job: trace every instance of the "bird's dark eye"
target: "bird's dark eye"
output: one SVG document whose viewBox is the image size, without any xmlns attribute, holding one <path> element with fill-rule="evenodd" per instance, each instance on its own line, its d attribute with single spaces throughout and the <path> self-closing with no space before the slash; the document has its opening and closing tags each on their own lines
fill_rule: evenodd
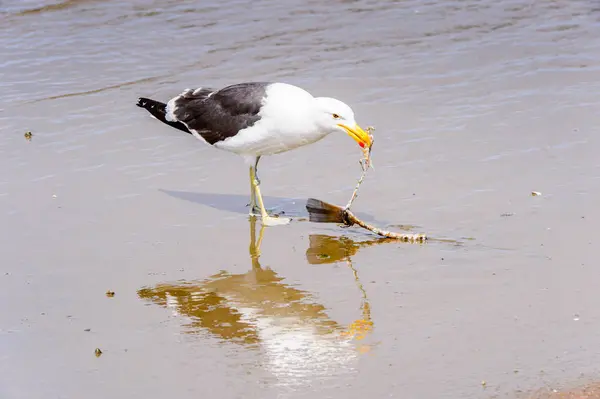
<svg viewBox="0 0 600 399">
<path fill-rule="evenodd" d="M 340 117 L 340 115 L 334 113 L 333 115 L 332 115 L 334 119 L 339 119 Z"/>
</svg>

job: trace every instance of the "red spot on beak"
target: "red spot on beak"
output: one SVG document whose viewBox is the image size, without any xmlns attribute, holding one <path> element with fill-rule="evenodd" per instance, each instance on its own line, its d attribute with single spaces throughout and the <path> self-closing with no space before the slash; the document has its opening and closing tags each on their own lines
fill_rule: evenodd
<svg viewBox="0 0 600 399">
<path fill-rule="evenodd" d="M 359 143 L 359 144 L 361 148 L 365 148 L 365 144 L 362 142 Z"/>
</svg>

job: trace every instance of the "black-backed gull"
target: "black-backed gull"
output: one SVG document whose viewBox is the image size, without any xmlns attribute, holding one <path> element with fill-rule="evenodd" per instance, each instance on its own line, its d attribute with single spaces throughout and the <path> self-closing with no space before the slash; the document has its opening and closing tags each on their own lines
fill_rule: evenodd
<svg viewBox="0 0 600 399">
<path fill-rule="evenodd" d="M 250 213 L 260 212 L 263 224 L 268 225 L 287 223 L 289 219 L 269 216 L 265 208 L 259 187 L 260 183 L 257 173 L 258 162 L 262 156 L 275 154 L 291 150 L 317 141 L 334 132 L 345 132 L 362 147 L 370 148 L 371 138 L 355 121 L 354 113 L 348 105 L 336 99 L 327 97 L 314 97 L 308 92 L 296 86 L 284 83 L 256 82 L 249 82 L 231 85 L 218 90 L 204 87 L 193 89 L 187 89 L 177 96 L 164 103 L 146 98 L 139 98 L 137 105 L 147 110 L 154 117 L 168 125 L 183 131 L 214 147 L 235 153 L 243 157 L 250 170 L 251 196 L 250 203 Z"/>
</svg>

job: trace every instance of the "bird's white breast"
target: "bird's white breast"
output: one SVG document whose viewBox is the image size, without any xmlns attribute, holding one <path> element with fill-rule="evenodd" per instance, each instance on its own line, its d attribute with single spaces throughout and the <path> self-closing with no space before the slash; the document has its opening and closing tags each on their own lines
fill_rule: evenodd
<svg viewBox="0 0 600 399">
<path fill-rule="evenodd" d="M 267 88 L 266 99 L 259 114 L 261 118 L 255 125 L 242 130 L 235 136 L 215 144 L 216 147 L 243 155 L 269 155 L 287 151 L 315 142 L 325 137 L 329 133 L 318 128 L 316 121 L 314 98 L 311 94 L 298 87 L 281 83 L 275 83 Z"/>
</svg>

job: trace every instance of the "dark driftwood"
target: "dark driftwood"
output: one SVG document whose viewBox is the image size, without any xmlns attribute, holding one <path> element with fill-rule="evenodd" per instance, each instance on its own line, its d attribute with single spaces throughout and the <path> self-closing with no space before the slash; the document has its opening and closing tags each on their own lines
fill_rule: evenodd
<svg viewBox="0 0 600 399">
<path fill-rule="evenodd" d="M 306 205 L 307 210 L 309 214 L 309 220 L 313 222 L 330 223 L 337 223 L 349 226 L 356 224 L 380 236 L 388 238 L 396 239 L 407 242 L 425 242 L 428 238 L 423 234 L 412 234 L 400 233 L 384 230 L 369 224 L 361 220 L 357 217 L 348 209 L 319 200 L 313 198 L 309 198 Z"/>
</svg>

